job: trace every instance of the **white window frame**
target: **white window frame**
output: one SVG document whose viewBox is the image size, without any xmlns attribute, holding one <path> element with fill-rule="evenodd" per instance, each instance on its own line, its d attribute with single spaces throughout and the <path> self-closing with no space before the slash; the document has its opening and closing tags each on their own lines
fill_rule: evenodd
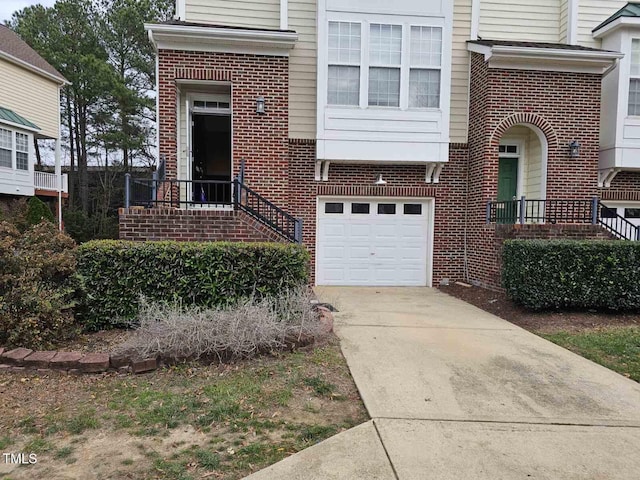
<svg viewBox="0 0 640 480">
<path fill-rule="evenodd" d="M 378 18 L 367 20 L 355 20 L 345 17 L 331 17 L 327 18 L 323 27 L 326 33 L 324 40 L 324 49 L 326 53 L 324 69 L 325 80 L 324 103 L 328 108 L 342 108 L 378 110 L 410 111 L 442 111 L 444 102 L 443 75 L 446 58 L 445 40 L 447 29 L 446 25 L 434 23 L 409 21 L 401 21 L 391 18 Z M 328 103 L 328 75 L 329 65 L 338 65 L 357 66 L 340 62 L 330 62 L 328 57 L 329 45 L 328 34 L 330 22 L 340 22 L 359 23 L 361 27 L 360 93 L 360 100 L 359 105 L 337 105 Z M 371 24 L 402 26 L 402 45 L 400 71 L 400 98 L 399 107 L 376 106 L 368 104 L 369 90 L 369 77 L 370 67 L 399 68 L 395 65 L 371 64 L 370 59 L 370 32 Z M 426 108 L 414 107 L 409 107 L 409 80 L 411 67 L 411 58 L 410 43 L 412 27 L 438 28 L 442 33 L 441 56 L 440 67 L 425 67 L 417 66 L 412 68 L 419 69 L 438 70 L 440 74 L 440 83 L 439 106 Z"/>
<path fill-rule="evenodd" d="M 637 42 L 639 49 L 640 54 L 640 38 L 631 38 L 631 48 L 629 58 L 629 78 L 627 84 L 628 91 L 627 100 L 626 110 L 627 116 L 632 117 L 640 117 L 640 110 L 633 114 L 630 111 L 631 84 L 632 80 L 636 80 L 640 82 L 640 72 L 635 74 L 632 72 L 633 66 L 633 54 L 634 50 L 633 45 Z M 636 109 L 639 110 L 638 107 L 639 104 L 636 104 Z M 637 65 L 640 67 L 640 64 Z"/>
<path fill-rule="evenodd" d="M 406 58 L 405 52 L 406 32 L 403 24 L 390 22 L 391 23 L 377 22 L 367 22 L 367 42 L 368 46 L 367 59 L 368 64 L 366 73 L 367 91 L 366 108 L 373 108 L 396 109 L 401 108 L 402 100 L 403 64 Z M 372 25 L 389 26 L 393 29 L 393 27 L 400 27 L 401 35 L 400 60 L 399 64 L 376 62 L 371 62 L 371 29 Z M 398 70 L 400 74 L 398 98 L 398 106 L 370 105 L 369 102 L 369 90 L 370 74 L 372 68 L 389 69 Z M 361 70 L 361 76 L 364 74 Z"/>
<path fill-rule="evenodd" d="M 0 124 L 0 129 L 10 132 L 11 140 L 11 167 L 8 167 L 0 165 L 0 169 L 7 171 L 10 170 L 27 173 L 32 171 L 32 159 L 33 151 L 32 153 L 33 134 L 23 131 L 19 131 L 7 125 Z M 17 169 L 17 153 L 27 153 L 27 169 Z M 18 150 L 17 139 L 17 134 L 25 135 L 27 138 L 27 143 L 26 150 Z"/>
<path fill-rule="evenodd" d="M 359 107 L 359 105 L 347 104 L 333 104 L 329 103 L 329 68 L 332 66 L 357 67 L 359 70 L 360 85 L 359 92 L 360 97 L 359 104 L 361 104 L 362 94 L 362 84 L 364 55 L 363 50 L 364 35 L 363 30 L 365 27 L 365 23 L 361 21 L 343 20 L 327 20 L 326 27 L 327 31 L 326 40 L 327 63 L 326 70 L 327 86 L 325 96 L 326 104 L 332 107 L 343 107 L 350 108 Z M 333 61 L 329 59 L 329 23 L 345 23 L 358 24 L 360 27 L 360 56 L 358 64 L 337 60 Z"/>
<path fill-rule="evenodd" d="M 407 71 L 407 81 L 408 95 L 407 104 L 409 109 L 416 110 L 428 110 L 439 109 L 442 102 L 442 70 L 444 51 L 444 28 L 425 25 L 420 25 L 412 24 L 409 25 L 407 43 L 409 43 L 409 49 L 411 42 L 411 32 L 413 27 L 422 28 L 436 28 L 440 30 L 441 45 L 440 54 L 440 61 L 438 65 L 414 65 L 411 60 L 411 53 L 409 50 L 409 56 L 408 61 L 409 65 Z M 410 105 L 410 76 L 412 70 L 429 71 L 437 71 L 439 78 L 439 84 L 438 107 L 414 107 Z"/>
</svg>

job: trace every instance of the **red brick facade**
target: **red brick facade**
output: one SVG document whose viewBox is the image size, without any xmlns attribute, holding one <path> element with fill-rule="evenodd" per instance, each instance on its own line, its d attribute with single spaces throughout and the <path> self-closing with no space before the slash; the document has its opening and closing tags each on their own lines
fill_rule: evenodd
<svg viewBox="0 0 640 480">
<path fill-rule="evenodd" d="M 192 241 L 232 241 L 255 242 L 285 242 L 283 238 L 272 230 L 252 218 L 242 211 L 231 211 L 201 210 L 193 209 L 189 210 L 171 209 L 167 208 L 151 209 L 130 208 L 119 210 L 119 218 L 120 238 L 124 240 L 137 241 L 154 241 L 169 240 Z"/>
<path fill-rule="evenodd" d="M 237 174 L 241 160 L 245 159 L 247 166 L 247 181 L 257 192 L 262 192 L 277 204 L 286 204 L 287 197 L 286 184 L 288 161 L 288 57 L 239 54 L 171 51 L 161 49 L 158 53 L 159 69 L 159 101 L 160 115 L 159 122 L 160 144 L 159 151 L 166 161 L 166 170 L 168 178 L 177 178 L 177 115 L 179 82 L 185 80 L 203 80 L 229 83 L 232 92 L 233 170 Z M 262 95 L 266 100 L 266 115 L 256 115 L 256 99 Z"/>
<path fill-rule="evenodd" d="M 328 181 L 315 181 L 316 141 L 288 139 L 288 62 L 286 57 L 165 51 L 158 52 L 160 73 L 160 154 L 166 158 L 169 178 L 177 176 L 177 88 L 181 80 L 214 80 L 230 83 L 232 92 L 234 173 L 238 171 L 239 159 L 246 159 L 246 184 L 304 222 L 303 241 L 315 258 L 317 197 L 322 196 L 371 196 L 433 198 L 435 202 L 433 281 L 465 279 L 492 286 L 499 286 L 499 256 L 504 238 L 556 238 L 561 237 L 600 238 L 600 233 L 592 226 L 566 227 L 528 226 L 505 233 L 505 227 L 485 224 L 485 210 L 488 201 L 496 199 L 498 178 L 498 146 L 502 135 L 513 125 L 530 125 L 542 131 L 547 143 L 547 198 L 586 199 L 598 194 L 598 138 L 600 107 L 600 76 L 587 74 L 489 69 L 482 55 L 471 54 L 470 122 L 468 144 L 451 144 L 449 161 L 442 170 L 439 184 L 425 184 L 425 165 L 360 165 L 331 163 Z M 129 239 L 155 239 L 206 240 L 233 239 L 254 241 L 271 237 L 266 228 L 247 224 L 245 217 L 234 213 L 130 210 L 121 214 L 121 237 Z M 640 177 L 620 174 L 614 183 L 617 192 L 639 191 Z M 261 95 L 267 100 L 266 115 L 256 115 L 255 101 Z M 569 158 L 569 143 L 576 138 L 581 145 L 579 158 Z M 383 186 L 372 185 L 379 173 L 389 182 Z"/>
<path fill-rule="evenodd" d="M 498 148 L 501 137 L 510 127 L 517 125 L 531 125 L 542 131 L 547 143 L 547 184 L 546 199 L 588 199 L 598 194 L 598 167 L 601 79 L 597 74 L 490 69 L 481 54 L 471 53 L 469 152 L 468 251 L 468 279 L 486 285 L 499 285 L 494 260 L 497 254 L 496 242 L 486 240 L 495 238 L 495 226 L 485 224 L 486 203 L 497 198 L 498 176 Z M 569 143 L 575 139 L 581 144 L 579 158 L 569 158 Z"/>
<path fill-rule="evenodd" d="M 609 188 L 604 188 L 600 190 L 600 197 L 606 205 L 607 200 L 616 201 L 635 201 L 640 202 L 640 172 L 620 172 L 615 177 Z"/>
</svg>

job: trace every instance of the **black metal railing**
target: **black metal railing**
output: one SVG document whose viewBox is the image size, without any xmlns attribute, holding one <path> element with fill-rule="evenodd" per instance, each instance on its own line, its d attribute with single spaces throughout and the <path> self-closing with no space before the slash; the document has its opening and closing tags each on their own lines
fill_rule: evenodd
<svg viewBox="0 0 640 480">
<path fill-rule="evenodd" d="M 598 218 L 598 224 L 618 238 L 627 240 L 640 241 L 640 226 L 633 224 L 617 213 L 617 209 L 608 207 L 600 202 L 599 201 L 597 214 Z"/>
<path fill-rule="evenodd" d="M 617 214 L 617 210 L 604 205 L 597 197 L 587 200 L 561 199 L 544 200 L 532 200 L 522 197 L 518 200 L 504 201 L 489 201 L 486 208 L 486 223 L 511 224 L 540 224 L 544 223 L 557 224 L 585 224 L 600 225 L 619 239 L 631 240 L 636 241 L 640 240 L 640 227 L 633 224 L 623 217 Z"/>
<path fill-rule="evenodd" d="M 228 181 L 206 180 L 195 180 L 159 179 L 155 176 L 151 179 L 140 179 L 134 178 L 127 174 L 125 184 L 125 208 L 136 206 L 147 208 L 157 208 L 162 207 L 184 209 L 220 208 L 229 207 L 241 210 L 290 241 L 298 243 L 302 243 L 302 220 L 294 217 L 246 185 L 238 178 Z"/>
<path fill-rule="evenodd" d="M 236 196 L 235 205 L 262 223 L 266 224 L 292 241 L 301 243 L 302 233 L 302 221 L 292 216 L 238 180 L 236 180 Z"/>
</svg>

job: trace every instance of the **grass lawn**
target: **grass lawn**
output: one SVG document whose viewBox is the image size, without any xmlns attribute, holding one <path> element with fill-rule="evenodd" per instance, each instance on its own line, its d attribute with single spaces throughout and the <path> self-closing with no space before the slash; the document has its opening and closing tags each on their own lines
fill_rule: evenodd
<svg viewBox="0 0 640 480">
<path fill-rule="evenodd" d="M 640 327 L 602 327 L 597 329 L 578 332 L 572 332 L 562 331 L 554 333 L 540 333 L 541 336 L 580 355 L 615 371 L 640 383 Z"/>
<path fill-rule="evenodd" d="M 98 479 L 104 478 L 145 480 L 156 479 L 183 480 L 201 478 L 236 479 L 267 466 L 339 432 L 366 421 L 367 415 L 335 339 L 328 345 L 311 352 L 283 353 L 228 365 L 185 364 L 138 376 L 114 374 L 85 376 L 48 372 L 0 372 L 0 452 L 37 453 L 37 464 L 16 467 L 0 461 L 0 479 L 67 478 Z"/>
</svg>

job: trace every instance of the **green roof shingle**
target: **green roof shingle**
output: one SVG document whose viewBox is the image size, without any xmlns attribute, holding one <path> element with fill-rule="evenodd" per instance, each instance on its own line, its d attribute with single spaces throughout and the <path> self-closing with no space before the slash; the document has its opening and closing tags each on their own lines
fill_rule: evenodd
<svg viewBox="0 0 640 480">
<path fill-rule="evenodd" d="M 40 128 L 36 125 L 30 121 L 11 110 L 0 106 L 0 122 L 4 121 L 14 123 L 12 124 L 21 125 L 30 129 L 40 130 Z"/>
<path fill-rule="evenodd" d="M 640 18 L 640 3 L 635 3 L 632 2 L 628 3 L 610 17 L 592 30 L 594 32 L 622 17 L 635 17 Z"/>
</svg>

